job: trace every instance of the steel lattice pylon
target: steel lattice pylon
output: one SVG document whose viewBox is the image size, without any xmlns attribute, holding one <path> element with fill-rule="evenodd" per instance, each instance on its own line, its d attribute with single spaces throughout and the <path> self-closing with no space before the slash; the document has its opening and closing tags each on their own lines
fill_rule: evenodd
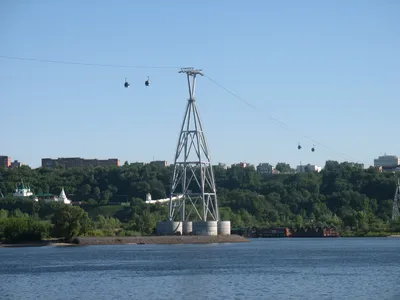
<svg viewBox="0 0 400 300">
<path fill-rule="evenodd" d="M 196 70 L 192 68 L 184 68 L 178 73 L 186 73 L 189 90 L 189 96 L 179 138 L 174 161 L 174 168 L 169 206 L 169 218 L 172 222 L 180 217 L 180 221 L 189 221 L 192 214 L 194 211 L 200 220 L 207 221 L 209 217 L 213 220 L 218 221 L 219 217 L 215 180 L 209 152 L 198 110 L 195 98 L 196 79 L 196 75 L 204 76 L 201 70 Z"/>
<path fill-rule="evenodd" d="M 398 181 L 394 198 L 393 202 L 392 215 L 392 220 L 397 221 L 400 216 L 399 210 L 400 200 L 400 179 L 398 179 Z"/>
</svg>

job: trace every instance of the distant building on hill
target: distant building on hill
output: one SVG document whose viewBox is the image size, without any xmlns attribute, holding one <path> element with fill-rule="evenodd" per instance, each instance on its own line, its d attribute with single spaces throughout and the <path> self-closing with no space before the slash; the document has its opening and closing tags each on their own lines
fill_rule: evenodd
<svg viewBox="0 0 400 300">
<path fill-rule="evenodd" d="M 273 174 L 274 167 L 268 163 L 258 163 L 260 164 L 256 167 L 257 173 L 262 174 Z"/>
<path fill-rule="evenodd" d="M 23 163 L 18 161 L 19 160 L 14 160 L 10 165 L 9 167 L 12 168 L 16 168 L 20 167 L 24 165 Z"/>
<path fill-rule="evenodd" d="M 167 167 L 168 166 L 168 162 L 164 160 L 159 160 L 157 161 L 151 161 L 150 164 L 156 165 L 164 167 Z"/>
<path fill-rule="evenodd" d="M 242 162 L 234 164 L 231 166 L 238 166 L 244 168 L 245 168 L 249 165 L 245 162 Z"/>
<path fill-rule="evenodd" d="M 38 199 L 31 190 L 30 186 L 29 184 L 25 184 L 23 180 L 20 180 L 22 181 L 18 184 L 16 186 L 15 190 L 13 194 L 14 197 L 33 197 L 34 202 L 35 201 L 38 201 Z"/>
<path fill-rule="evenodd" d="M 315 172 L 319 173 L 322 169 L 323 168 L 315 165 L 308 164 L 306 165 L 301 165 L 297 166 L 296 171 L 298 173 L 311 172 Z"/>
<path fill-rule="evenodd" d="M 7 168 L 11 165 L 11 157 L 7 156 L 0 156 L 0 167 Z"/>
<path fill-rule="evenodd" d="M 376 159 L 374 159 L 374 167 L 378 168 L 378 170 L 383 171 L 399 171 L 400 169 L 400 157 L 399 157 L 395 155 L 382 155 L 384 156 L 380 156 Z"/>
<path fill-rule="evenodd" d="M 108 166 L 120 166 L 120 162 L 119 159 L 113 158 L 115 159 L 107 159 L 103 160 L 99 159 L 85 159 L 77 157 L 73 157 L 71 158 L 59 158 L 55 159 L 47 158 L 42 158 L 42 167 L 51 168 L 53 168 L 59 165 L 65 167 L 65 168 L 82 167 Z"/>
<path fill-rule="evenodd" d="M 0 169 L 1 167 L 6 168 L 17 168 L 23 166 L 21 165 L 25 165 L 23 163 L 18 161 L 19 160 L 14 160 L 12 163 L 11 157 L 7 156 L 0 156 Z"/>
<path fill-rule="evenodd" d="M 70 204 L 73 202 L 69 199 L 68 199 L 65 193 L 64 188 L 62 188 L 62 189 L 59 196 L 57 197 L 56 195 L 49 193 L 45 193 L 36 195 L 36 198 L 41 201 L 48 202 L 58 202 L 66 204 Z"/>
</svg>

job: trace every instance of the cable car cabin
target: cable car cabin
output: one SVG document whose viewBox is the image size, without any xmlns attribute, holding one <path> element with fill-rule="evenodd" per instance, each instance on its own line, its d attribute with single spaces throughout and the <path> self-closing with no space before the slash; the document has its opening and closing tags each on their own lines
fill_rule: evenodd
<svg viewBox="0 0 400 300">
<path fill-rule="evenodd" d="M 126 77 L 125 80 L 124 87 L 127 88 L 131 85 L 128 83 Z"/>
</svg>

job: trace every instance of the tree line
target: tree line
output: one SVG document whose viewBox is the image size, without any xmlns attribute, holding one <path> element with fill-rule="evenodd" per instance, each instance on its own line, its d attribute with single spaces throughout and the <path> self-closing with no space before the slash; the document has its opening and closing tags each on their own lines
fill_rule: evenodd
<svg viewBox="0 0 400 300">
<path fill-rule="evenodd" d="M 268 175 L 258 174 L 253 166 L 233 166 L 226 169 L 220 166 L 213 166 L 214 170 L 221 218 L 232 222 L 232 227 L 265 226 L 317 226 L 332 225 L 337 226 L 342 233 L 363 235 L 372 233 L 383 234 L 400 231 L 399 220 L 391 221 L 393 199 L 396 188 L 397 178 L 391 173 L 383 173 L 373 168 L 364 169 L 362 165 L 344 162 L 328 161 L 320 173 L 312 172 L 289 174 Z M 167 207 L 159 205 L 146 205 L 144 200 L 147 193 L 151 193 L 153 199 L 168 198 L 173 166 L 166 167 L 153 164 L 144 164 L 134 163 L 116 167 L 73 168 L 69 169 L 58 167 L 54 169 L 44 168 L 32 169 L 26 166 L 12 169 L 0 169 L 0 189 L 5 196 L 0 202 L 0 208 L 7 212 L 7 219 L 18 218 L 14 216 L 17 209 L 33 220 L 50 223 L 52 229 L 56 224 L 54 217 L 58 210 L 49 204 L 41 203 L 30 203 L 10 197 L 17 183 L 23 180 L 30 185 L 35 194 L 47 193 L 58 194 L 63 186 L 68 197 L 74 201 L 81 201 L 87 204 L 82 206 L 83 217 L 88 219 L 79 234 L 103 235 L 122 234 L 149 234 L 153 232 L 157 222 L 167 219 Z M 288 164 L 280 163 L 277 167 L 287 168 Z M 49 236 L 54 235 L 53 231 L 48 231 Z M 111 205 L 121 202 L 125 205 Z"/>
</svg>

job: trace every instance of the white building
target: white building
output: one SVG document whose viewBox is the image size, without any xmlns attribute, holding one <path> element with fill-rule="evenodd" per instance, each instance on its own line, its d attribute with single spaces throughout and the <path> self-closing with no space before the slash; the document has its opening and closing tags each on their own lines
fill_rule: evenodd
<svg viewBox="0 0 400 300">
<path fill-rule="evenodd" d="M 375 167 L 390 168 L 395 168 L 399 166 L 400 166 L 400 159 L 398 156 L 394 155 L 383 155 L 385 156 L 380 156 L 376 159 L 374 159 L 374 165 Z"/>
<path fill-rule="evenodd" d="M 323 168 L 315 165 L 308 164 L 306 165 L 298 165 L 296 169 L 297 174 L 298 173 L 309 172 L 317 172 L 319 173 L 322 169 Z"/>
<path fill-rule="evenodd" d="M 49 203 L 50 202 L 60 202 L 66 204 L 71 204 L 71 200 L 68 199 L 63 188 L 62 189 L 60 195 L 57 197 L 56 195 L 50 194 L 46 194 L 38 195 L 38 196 L 41 200 L 42 201 Z"/>
<path fill-rule="evenodd" d="M 71 200 L 68 199 L 65 193 L 64 189 L 63 187 L 59 196 L 56 201 L 59 202 L 61 202 L 65 204 L 71 204 Z"/>
<path fill-rule="evenodd" d="M 21 181 L 21 184 L 17 185 L 14 193 L 13 194 L 14 197 L 29 197 L 34 196 L 33 192 L 31 190 L 29 185 L 25 185 L 23 181 Z M 34 201 L 38 201 L 38 198 L 36 197 L 34 197 Z"/>
<path fill-rule="evenodd" d="M 35 201 L 39 201 L 39 197 L 41 201 L 50 202 L 61 202 L 65 204 L 71 204 L 72 201 L 68 199 L 63 188 L 62 189 L 60 194 L 58 197 L 52 194 L 47 193 L 47 194 L 36 195 L 35 196 L 31 190 L 30 186 L 25 184 L 21 180 L 21 184 L 17 185 L 14 193 L 13 194 L 14 197 L 33 197 L 34 202 Z"/>
<path fill-rule="evenodd" d="M 184 198 L 184 195 L 181 194 L 171 198 L 167 198 L 161 199 L 153 200 L 151 194 L 149 193 L 147 193 L 145 202 L 148 204 L 165 203 L 169 203 L 171 199 L 174 201 Z M 189 189 L 188 192 L 190 192 Z"/>
</svg>

